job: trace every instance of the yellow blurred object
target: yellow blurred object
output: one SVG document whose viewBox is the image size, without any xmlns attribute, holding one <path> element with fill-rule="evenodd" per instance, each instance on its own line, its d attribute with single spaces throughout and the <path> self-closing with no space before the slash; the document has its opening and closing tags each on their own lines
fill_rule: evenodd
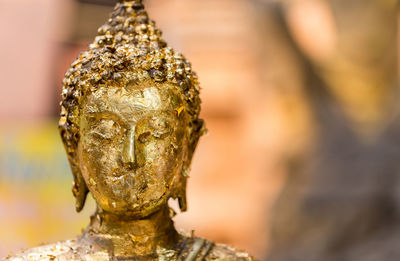
<svg viewBox="0 0 400 261">
<path fill-rule="evenodd" d="M 80 229 L 84 228 L 87 223 L 86 217 L 94 210 L 94 203 L 92 199 L 89 200 L 88 207 L 82 215 L 77 215 L 71 201 L 73 197 L 70 189 L 72 180 L 67 162 L 57 130 L 57 121 L 46 121 L 38 124 L 10 124 L 0 130 L 0 153 L 1 157 L 0 166 L 0 214 L 0 243 L 0 256 L 8 255 L 11 248 L 15 250 L 53 241 L 62 238 L 70 238 L 80 233 Z"/>
</svg>

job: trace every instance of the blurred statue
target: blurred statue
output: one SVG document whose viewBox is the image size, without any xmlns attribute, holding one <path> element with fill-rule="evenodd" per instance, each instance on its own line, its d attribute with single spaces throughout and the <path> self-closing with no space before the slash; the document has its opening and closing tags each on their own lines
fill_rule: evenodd
<svg viewBox="0 0 400 261">
<path fill-rule="evenodd" d="M 288 176 L 272 211 L 269 223 L 271 230 L 267 261 L 337 261 L 364 261 L 397 260 L 400 255 L 398 244 L 400 237 L 400 180 L 398 175 L 400 151 L 399 91 L 397 74 L 398 0 L 289 0 L 270 4 L 276 23 L 275 31 L 280 31 L 280 46 L 288 46 L 285 53 L 280 53 L 283 58 L 293 55 L 292 64 L 299 69 L 290 75 L 294 79 L 301 79 L 292 86 L 303 85 L 292 93 L 308 105 L 294 104 L 289 112 L 295 115 L 300 107 L 309 107 L 310 119 L 295 118 L 290 124 L 293 129 L 303 125 L 298 122 L 305 122 L 311 127 L 293 140 L 307 140 L 309 144 L 297 152 L 289 152 L 290 158 L 286 164 Z M 275 67 L 280 68 L 289 67 L 289 63 Z M 285 78 L 281 82 L 290 82 Z M 302 76 L 296 78 L 296 73 Z"/>
<path fill-rule="evenodd" d="M 82 210 L 87 194 L 91 192 L 97 204 L 97 210 L 85 232 L 75 240 L 70 240 L 28 250 L 6 260 L 254 260 L 247 254 L 200 238 L 178 234 L 171 219 L 174 213 L 168 206 L 168 198 L 177 199 L 181 210 L 186 211 L 186 182 L 192 157 L 198 141 L 204 130 L 203 121 L 199 118 L 200 108 L 199 85 L 196 74 L 192 71 L 190 63 L 180 54 L 171 49 L 161 38 L 161 32 L 149 18 L 140 0 L 119 2 L 107 23 L 98 29 L 98 35 L 87 51 L 81 53 L 66 74 L 63 84 L 61 117 L 59 127 L 74 177 L 73 193 L 76 199 L 76 208 L 78 212 Z"/>
</svg>

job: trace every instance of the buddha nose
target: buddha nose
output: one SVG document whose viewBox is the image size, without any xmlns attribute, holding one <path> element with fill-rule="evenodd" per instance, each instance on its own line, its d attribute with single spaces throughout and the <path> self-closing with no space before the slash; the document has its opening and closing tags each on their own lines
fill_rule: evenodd
<svg viewBox="0 0 400 261">
<path fill-rule="evenodd" d="M 135 148 L 135 128 L 131 128 L 128 133 L 128 135 L 124 145 L 122 156 L 122 159 L 123 163 L 131 165 L 131 167 L 136 163 Z"/>
</svg>

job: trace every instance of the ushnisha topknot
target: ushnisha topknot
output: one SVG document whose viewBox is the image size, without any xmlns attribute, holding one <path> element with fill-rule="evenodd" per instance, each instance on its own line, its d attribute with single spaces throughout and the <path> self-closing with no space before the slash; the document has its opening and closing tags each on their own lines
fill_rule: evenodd
<svg viewBox="0 0 400 261">
<path fill-rule="evenodd" d="M 199 119 L 201 101 L 199 95 L 200 88 L 197 76 L 192 70 L 190 62 L 181 54 L 174 51 L 162 38 L 162 33 L 156 26 L 154 21 L 150 20 L 141 0 L 125 1 L 120 0 L 117 4 L 108 21 L 98 29 L 98 34 L 88 50 L 81 53 L 66 73 L 63 82 L 61 109 L 61 117 L 59 123 L 59 127 L 74 177 L 73 193 L 77 199 L 76 207 L 79 212 L 83 207 L 88 190 L 80 173 L 76 160 L 76 150 L 79 139 L 79 119 L 81 100 L 89 92 L 109 86 L 124 86 L 145 83 L 163 84 L 168 83 L 179 88 L 186 100 L 185 109 L 191 119 L 189 129 L 191 133 L 191 141 L 192 151 L 194 151 L 198 139 L 202 133 L 203 121 Z"/>
</svg>

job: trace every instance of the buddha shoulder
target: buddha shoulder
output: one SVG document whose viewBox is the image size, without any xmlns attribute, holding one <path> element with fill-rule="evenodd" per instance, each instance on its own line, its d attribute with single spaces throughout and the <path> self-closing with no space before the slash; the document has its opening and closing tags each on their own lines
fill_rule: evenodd
<svg viewBox="0 0 400 261">
<path fill-rule="evenodd" d="M 220 244 L 216 244 L 211 250 L 208 254 L 203 260 L 209 261 L 214 260 L 228 260 L 247 261 L 253 261 L 257 260 L 252 257 L 252 256 L 245 252 L 243 252 L 228 246 Z"/>
<path fill-rule="evenodd" d="M 89 252 L 91 252 L 90 249 L 85 249 L 86 247 L 79 244 L 74 240 L 67 240 L 65 241 L 61 241 L 53 244 L 45 245 L 25 250 L 18 253 L 14 255 L 6 257 L 3 261 L 62 261 L 95 260 L 109 260 L 107 253 L 103 252 L 99 252 L 95 254 Z M 90 254 L 85 255 L 82 253 L 90 253 Z"/>
<path fill-rule="evenodd" d="M 256 261 L 252 256 L 245 252 L 240 251 L 234 248 L 221 244 L 217 244 L 211 241 L 199 238 L 193 238 L 187 237 L 182 241 L 187 241 L 183 244 L 185 249 L 177 250 L 180 252 L 178 260 L 193 261 L 211 261 L 215 260 L 228 261 L 228 260 L 233 261 Z"/>
<path fill-rule="evenodd" d="M 198 238 L 185 238 L 178 244 L 177 249 L 172 250 L 158 251 L 158 257 L 146 258 L 139 260 L 154 260 L 173 261 L 177 260 L 182 261 L 253 261 L 256 260 L 248 254 L 237 250 L 228 246 L 220 244 L 216 244 L 210 241 Z M 3 261 L 75 261 L 79 261 L 83 260 L 88 261 L 98 261 L 119 260 L 105 251 L 93 251 L 90 246 L 84 245 L 73 240 L 68 240 L 52 244 L 41 246 L 25 250 L 15 255 L 6 257 Z M 168 254 L 172 252 L 172 256 Z"/>
<path fill-rule="evenodd" d="M 253 261 L 257 260 L 247 253 L 228 246 L 220 244 L 216 244 L 212 250 L 207 257 L 206 260 L 232 260 L 249 261 Z"/>
</svg>

